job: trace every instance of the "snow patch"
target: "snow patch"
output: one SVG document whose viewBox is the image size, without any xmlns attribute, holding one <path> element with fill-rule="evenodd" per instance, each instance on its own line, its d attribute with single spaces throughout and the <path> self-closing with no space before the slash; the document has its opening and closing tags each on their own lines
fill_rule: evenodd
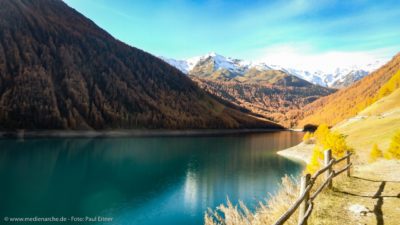
<svg viewBox="0 0 400 225">
<path fill-rule="evenodd" d="M 362 78 L 382 66 L 386 62 L 377 61 L 363 65 L 356 65 L 344 67 L 339 67 L 331 71 L 311 70 L 300 70 L 300 69 L 284 67 L 279 65 L 268 64 L 267 62 L 252 62 L 223 56 L 214 52 L 211 52 L 205 55 L 194 57 L 184 60 L 178 60 L 161 57 L 163 60 L 187 74 L 198 64 L 207 60 L 214 60 L 215 70 L 224 69 L 234 73 L 243 75 L 244 73 L 253 68 L 261 71 L 276 70 L 280 70 L 305 80 L 314 84 L 326 87 L 334 87 L 343 84 L 347 81 L 350 82 L 354 82 Z"/>
</svg>

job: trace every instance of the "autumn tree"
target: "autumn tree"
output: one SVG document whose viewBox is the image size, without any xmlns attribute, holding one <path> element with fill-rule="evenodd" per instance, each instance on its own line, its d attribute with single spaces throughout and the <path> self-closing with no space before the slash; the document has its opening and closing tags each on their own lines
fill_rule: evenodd
<svg viewBox="0 0 400 225">
<path fill-rule="evenodd" d="M 317 141 L 318 142 L 320 143 L 324 141 L 326 137 L 330 132 L 329 128 L 327 124 L 320 124 L 322 125 L 318 126 L 317 130 L 315 131 L 314 135 Z"/>
<path fill-rule="evenodd" d="M 370 153 L 369 156 L 369 162 L 373 162 L 377 160 L 378 158 L 382 158 L 383 156 L 383 152 L 382 154 L 381 148 L 380 150 L 377 144 L 374 144 L 373 148 L 372 148 Z"/>
<path fill-rule="evenodd" d="M 400 130 L 392 137 L 391 142 L 389 148 L 385 154 L 385 158 L 390 159 L 400 159 Z"/>
<path fill-rule="evenodd" d="M 325 149 L 331 149 L 332 152 L 335 157 L 342 157 L 347 150 L 351 150 L 349 146 L 347 144 L 344 136 L 338 132 L 334 132 L 330 131 L 328 125 L 324 124 L 323 124 L 318 127 L 314 134 L 316 141 L 317 145 Z"/>
<path fill-rule="evenodd" d="M 319 146 L 315 146 L 313 150 L 313 152 L 309 163 L 307 164 L 306 169 L 307 173 L 313 174 L 314 173 L 321 167 L 323 159 L 324 159 L 324 155 L 320 147 Z"/>
</svg>

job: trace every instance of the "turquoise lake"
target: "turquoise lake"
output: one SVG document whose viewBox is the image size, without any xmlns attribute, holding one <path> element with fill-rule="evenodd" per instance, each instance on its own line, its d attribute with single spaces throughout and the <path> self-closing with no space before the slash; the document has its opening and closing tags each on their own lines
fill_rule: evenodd
<svg viewBox="0 0 400 225">
<path fill-rule="evenodd" d="M 0 220 L 2 225 L 4 217 L 64 217 L 69 219 L 64 224 L 77 224 L 70 218 L 89 217 L 111 218 L 113 221 L 103 221 L 92 223 L 83 221 L 78 224 L 140 224 L 146 225 L 174 224 L 203 224 L 204 214 L 208 208 L 213 208 L 226 202 L 227 196 L 234 204 L 241 200 L 253 209 L 270 194 L 276 191 L 284 174 L 298 176 L 304 166 L 276 155 L 276 151 L 296 145 L 301 141 L 303 133 L 286 131 L 264 133 L 206 137 L 145 137 L 123 138 L 78 138 L 4 139 L 0 139 Z M 26 224 L 52 224 L 47 222 Z M 6 224 L 25 224 L 7 222 Z"/>
</svg>

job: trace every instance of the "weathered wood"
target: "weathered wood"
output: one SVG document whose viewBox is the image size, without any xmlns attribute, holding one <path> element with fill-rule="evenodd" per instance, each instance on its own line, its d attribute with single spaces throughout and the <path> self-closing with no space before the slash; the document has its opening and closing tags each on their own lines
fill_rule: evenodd
<svg viewBox="0 0 400 225">
<path fill-rule="evenodd" d="M 302 203 L 299 208 L 299 221 L 303 221 L 303 219 L 305 216 L 306 211 L 308 208 L 309 192 L 305 193 L 305 191 L 309 183 L 311 175 L 309 174 L 307 174 L 301 178 L 300 189 L 300 197 L 304 192 L 305 194 Z M 307 221 L 298 224 L 300 225 L 302 224 L 307 225 Z"/>
<path fill-rule="evenodd" d="M 308 205 L 309 205 L 306 212 L 305 213 L 304 217 L 300 219 L 299 220 L 298 224 L 301 225 L 306 225 L 307 223 L 307 221 L 312 212 L 314 203 L 311 200 Z"/>
<path fill-rule="evenodd" d="M 312 185 L 308 185 L 302 194 L 293 204 L 274 224 L 275 225 L 281 225 L 285 223 L 296 210 L 300 205 L 304 199 L 306 195 L 307 194 L 308 194 L 312 187 Z"/>
<path fill-rule="evenodd" d="M 325 180 L 329 180 L 328 183 L 328 188 L 331 189 L 332 187 L 332 182 L 329 178 L 330 174 L 331 176 L 332 170 L 332 165 L 330 165 L 330 164 L 332 157 L 332 153 L 330 149 L 324 152 L 324 158 L 325 166 L 329 167 L 328 168 L 326 173 L 325 171 L 326 176 L 325 174 Z"/>
<path fill-rule="evenodd" d="M 351 167 L 350 169 L 351 161 L 350 163 L 351 158 L 350 160 L 351 152 L 350 151 L 346 151 L 348 155 L 347 162 L 348 167 L 347 172 L 347 177 L 350 177 L 351 175 Z"/>
<path fill-rule="evenodd" d="M 347 175 L 350 176 L 350 169 L 352 165 L 350 161 L 351 152 L 347 151 L 345 156 L 337 160 L 334 158 L 332 158 L 332 154 L 331 150 L 326 150 L 324 153 L 324 167 L 317 171 L 312 177 L 308 174 L 302 177 L 300 185 L 300 196 L 293 204 L 273 225 L 282 225 L 292 216 L 295 211 L 299 208 L 299 215 L 298 224 L 300 225 L 307 224 L 307 220 L 311 213 L 313 209 L 313 202 L 315 199 L 325 187 L 332 188 L 332 181 L 334 177 L 347 170 Z M 310 197 L 310 192 L 314 184 L 316 179 L 325 172 L 325 180 L 323 184 L 317 188 L 317 189 Z M 346 159 L 347 159 L 347 165 L 336 173 L 333 169 L 333 166 L 338 163 Z"/>
<path fill-rule="evenodd" d="M 352 164 L 352 163 L 348 164 L 347 166 L 336 172 L 335 173 L 335 177 L 345 171 L 348 171 L 350 168 Z"/>
<path fill-rule="evenodd" d="M 310 199 L 312 202 L 323 189 L 333 178 L 335 175 L 336 174 L 332 172 L 328 178 L 328 179 L 324 181 L 324 183 L 314 192 L 315 193 L 311 195 Z"/>
<path fill-rule="evenodd" d="M 335 161 L 335 159 L 332 159 L 330 163 L 327 165 L 326 165 L 315 173 L 311 178 L 311 181 L 315 181 L 318 177 L 318 176 L 322 174 L 326 171 L 331 167 L 334 165 Z"/>
<path fill-rule="evenodd" d="M 353 153 L 349 153 L 347 154 L 343 157 L 335 161 L 335 164 L 337 164 L 346 159 L 350 159 L 349 158 L 352 154 Z"/>
</svg>

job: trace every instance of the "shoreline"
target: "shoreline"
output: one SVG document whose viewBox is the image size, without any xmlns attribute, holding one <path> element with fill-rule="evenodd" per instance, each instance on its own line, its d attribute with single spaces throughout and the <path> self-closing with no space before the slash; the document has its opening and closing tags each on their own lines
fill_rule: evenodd
<svg viewBox="0 0 400 225">
<path fill-rule="evenodd" d="M 312 154 L 312 151 L 315 145 L 313 144 L 306 144 L 303 142 L 301 142 L 301 143 L 295 146 L 282 150 L 278 151 L 277 154 L 281 156 L 297 162 L 299 162 L 303 164 L 307 164 L 310 162 Z"/>
<path fill-rule="evenodd" d="M 291 131 L 287 129 L 211 129 L 197 130 L 193 129 L 189 130 L 149 130 L 151 129 L 143 130 L 136 129 L 134 130 L 104 130 L 100 131 L 90 130 L 83 130 L 79 131 L 73 130 L 29 130 L 7 131 L 0 131 L 0 139 L 13 138 L 106 138 L 141 137 L 190 137 L 213 136 L 221 136 L 245 134 L 261 133 L 274 132 Z"/>
</svg>

